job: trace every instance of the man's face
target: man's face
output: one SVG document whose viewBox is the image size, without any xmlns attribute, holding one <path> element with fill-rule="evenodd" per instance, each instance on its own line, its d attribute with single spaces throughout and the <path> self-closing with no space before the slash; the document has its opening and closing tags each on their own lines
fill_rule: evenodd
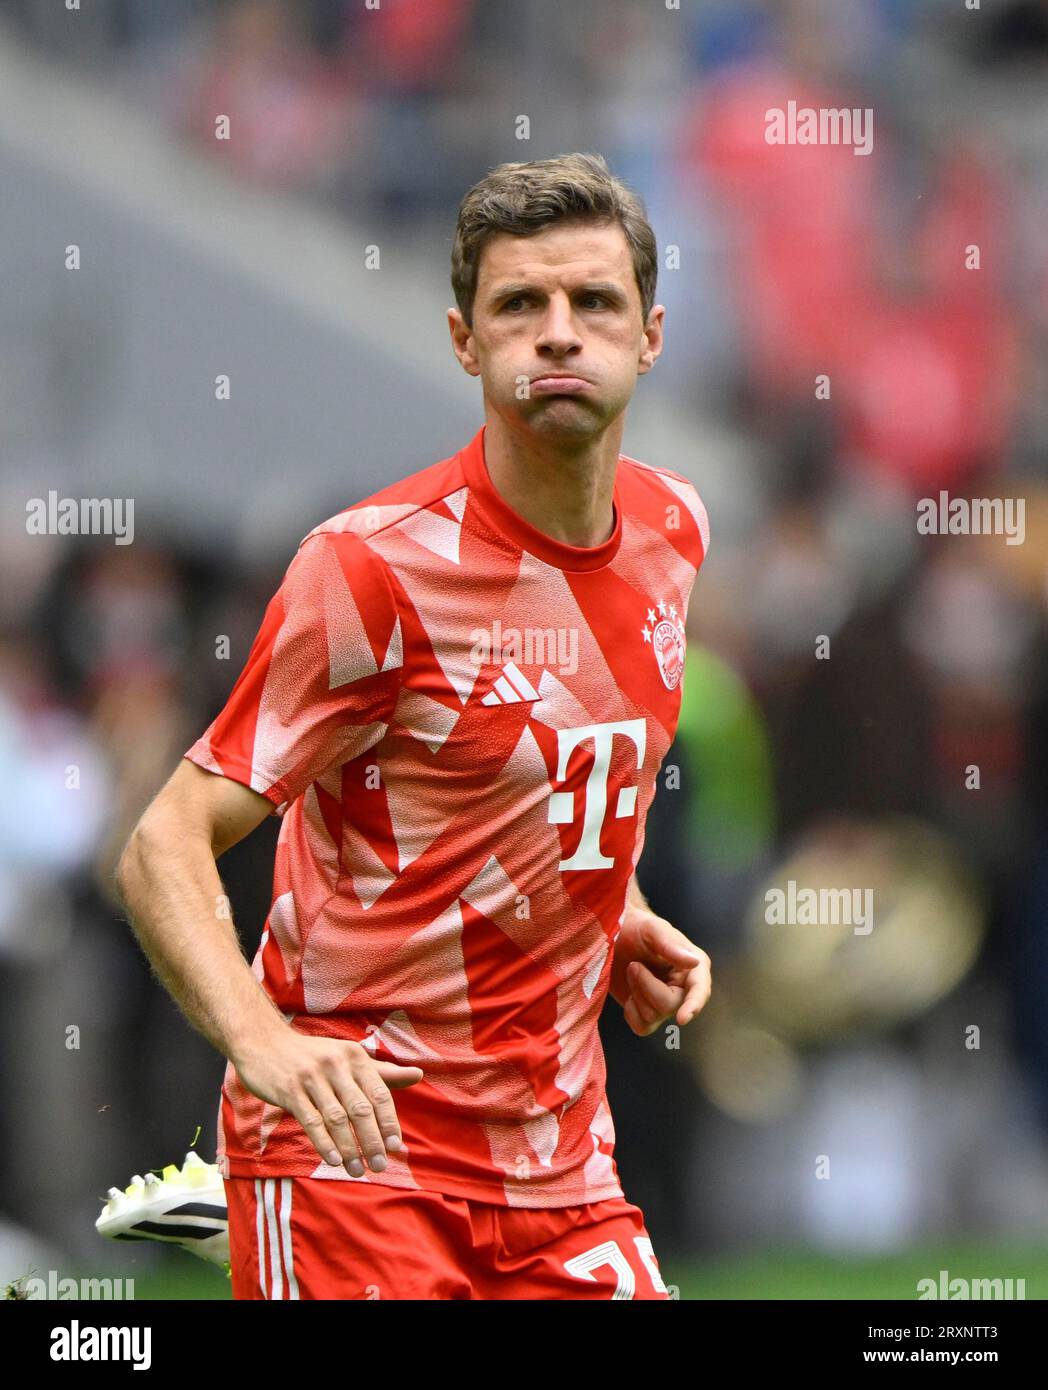
<svg viewBox="0 0 1048 1390">
<path fill-rule="evenodd" d="M 453 346 L 466 372 L 482 377 L 485 397 L 499 414 L 541 435 L 584 439 L 601 434 L 629 403 L 638 376 L 648 371 L 661 350 L 663 307 L 654 306 L 646 326 L 628 243 L 621 225 L 561 221 L 528 238 L 500 232 L 487 239 L 481 252 L 472 328 L 467 327 L 457 309 L 449 310 Z"/>
</svg>

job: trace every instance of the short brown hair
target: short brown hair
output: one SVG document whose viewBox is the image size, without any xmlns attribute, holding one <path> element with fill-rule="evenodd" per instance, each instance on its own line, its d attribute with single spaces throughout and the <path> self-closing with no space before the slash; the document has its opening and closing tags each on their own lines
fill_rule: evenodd
<svg viewBox="0 0 1048 1390">
<path fill-rule="evenodd" d="M 541 160 L 500 164 L 468 191 L 460 204 L 451 260 L 451 280 L 456 302 L 466 324 L 471 326 L 481 250 L 488 236 L 499 231 L 526 237 L 559 220 L 577 220 L 591 222 L 618 221 L 630 246 L 644 322 L 654 304 L 658 265 L 656 240 L 641 197 L 611 173 L 601 154 L 574 153 Z"/>
</svg>

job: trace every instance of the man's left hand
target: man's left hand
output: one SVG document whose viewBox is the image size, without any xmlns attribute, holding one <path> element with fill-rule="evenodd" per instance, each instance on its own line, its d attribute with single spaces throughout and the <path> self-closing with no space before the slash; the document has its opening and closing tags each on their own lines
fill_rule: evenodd
<svg viewBox="0 0 1048 1390">
<path fill-rule="evenodd" d="M 610 993 L 622 1005 L 627 1023 L 638 1036 L 649 1036 L 674 1015 L 676 1024 L 684 1026 L 703 1008 L 710 996 L 712 986 L 710 957 L 667 921 L 649 910 L 628 905 L 615 943 Z"/>
</svg>

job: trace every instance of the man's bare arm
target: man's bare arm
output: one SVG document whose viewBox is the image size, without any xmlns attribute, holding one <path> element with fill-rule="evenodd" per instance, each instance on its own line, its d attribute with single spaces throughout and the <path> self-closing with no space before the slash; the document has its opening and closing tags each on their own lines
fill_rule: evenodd
<svg viewBox="0 0 1048 1390">
<path fill-rule="evenodd" d="M 625 1007 L 629 997 L 627 970 L 630 962 L 636 958 L 630 919 L 637 912 L 651 912 L 650 907 L 641 890 L 635 872 L 629 880 L 626 898 L 619 935 L 613 948 L 613 966 L 610 979 L 609 994 L 620 1006 Z"/>
<path fill-rule="evenodd" d="M 650 911 L 650 907 L 641 890 L 635 872 L 631 877 L 628 887 L 627 899 L 627 903 L 639 908 Z"/>
<path fill-rule="evenodd" d="M 184 758 L 136 826 L 116 868 L 116 881 L 136 935 L 153 968 L 189 1021 L 228 1059 L 254 1041 L 263 1042 L 269 1030 L 284 1021 L 266 993 L 260 987 L 241 952 L 216 863 L 218 857 L 253 830 L 272 810 L 272 804 L 259 794 L 232 780 L 207 772 Z"/>
<path fill-rule="evenodd" d="M 183 760 L 137 824 L 119 861 L 115 878 L 136 935 L 153 968 L 189 1021 L 233 1064 L 246 1087 L 261 1098 L 293 1113 L 326 1163 L 346 1162 L 351 1172 L 363 1172 L 362 1154 L 371 1155 L 373 1168 L 385 1167 L 384 1146 L 394 1151 L 403 1144 L 389 1088 L 413 1084 L 422 1078 L 422 1069 L 375 1061 L 358 1043 L 298 1034 L 288 1026 L 242 955 L 217 868 L 217 858 L 252 831 L 272 810 L 272 803 L 248 787 Z"/>
</svg>

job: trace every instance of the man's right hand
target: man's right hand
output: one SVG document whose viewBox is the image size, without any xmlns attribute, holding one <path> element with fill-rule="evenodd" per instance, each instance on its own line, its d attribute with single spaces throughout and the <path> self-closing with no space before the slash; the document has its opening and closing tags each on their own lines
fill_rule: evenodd
<svg viewBox="0 0 1048 1390">
<path fill-rule="evenodd" d="M 322 1159 L 333 1167 L 343 1163 L 352 1176 L 360 1177 L 365 1173 L 364 1155 L 375 1172 L 386 1168 L 385 1152 L 406 1151 L 390 1090 L 416 1084 L 424 1075 L 422 1068 L 375 1060 L 359 1042 L 302 1034 L 283 1024 L 268 1030 L 264 1042 L 231 1058 L 244 1087 L 262 1100 L 294 1114 Z"/>
</svg>

